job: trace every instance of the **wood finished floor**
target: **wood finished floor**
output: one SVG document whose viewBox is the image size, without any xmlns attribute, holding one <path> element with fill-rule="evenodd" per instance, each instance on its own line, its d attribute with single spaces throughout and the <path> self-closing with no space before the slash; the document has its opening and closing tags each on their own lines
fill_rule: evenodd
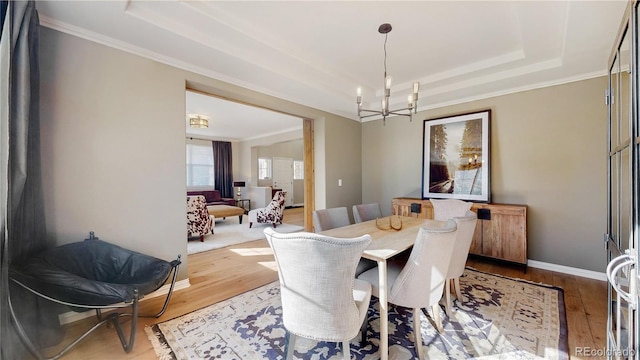
<svg viewBox="0 0 640 360">
<path fill-rule="evenodd" d="M 176 291 L 165 314 L 159 319 L 141 318 L 138 323 L 135 346 L 132 352 L 128 354 L 122 351 L 115 329 L 103 326 L 67 354 L 63 359 L 153 359 L 157 358 L 144 330 L 144 326 L 171 319 L 226 299 L 268 283 L 277 280 L 277 272 L 272 254 L 266 240 L 259 240 L 189 256 L 189 277 L 191 286 L 187 289 Z M 574 355 L 576 347 L 589 347 L 593 349 L 602 349 L 606 347 L 607 291 L 605 282 L 544 270 L 529 268 L 526 274 L 522 268 L 475 259 L 470 259 L 467 264 L 479 270 L 563 287 L 567 317 L 569 340 L 569 352 L 572 359 L 582 358 Z M 86 319 L 67 326 L 66 343 L 90 326 L 93 319 Z M 293 224 L 303 225 L 302 207 L 285 210 L 285 222 Z M 155 298 L 146 300 L 141 303 L 141 313 L 157 311 L 163 299 Z"/>
</svg>

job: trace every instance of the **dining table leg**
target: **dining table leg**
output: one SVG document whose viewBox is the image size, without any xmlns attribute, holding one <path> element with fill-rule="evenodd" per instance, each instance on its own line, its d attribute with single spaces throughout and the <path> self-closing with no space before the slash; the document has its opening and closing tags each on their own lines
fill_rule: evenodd
<svg viewBox="0 0 640 360">
<path fill-rule="evenodd" d="M 379 305 L 380 319 L 379 317 L 380 335 L 379 352 L 381 360 L 387 360 L 389 351 L 388 346 L 388 306 L 387 271 L 386 269 L 387 265 L 386 260 L 378 260 L 379 280 Z"/>
</svg>

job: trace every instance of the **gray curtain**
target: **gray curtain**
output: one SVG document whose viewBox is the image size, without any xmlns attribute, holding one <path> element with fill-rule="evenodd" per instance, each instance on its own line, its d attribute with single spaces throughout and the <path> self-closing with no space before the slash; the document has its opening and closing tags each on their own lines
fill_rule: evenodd
<svg viewBox="0 0 640 360">
<path fill-rule="evenodd" d="M 31 253 L 44 249 L 46 245 L 46 237 L 40 163 L 39 74 L 39 23 L 35 1 L 1 1 L 3 25 L 0 37 L 0 220 L 1 262 L 0 323 L 1 359 L 20 359 L 25 357 L 25 349 L 15 337 L 8 310 L 9 295 L 18 316 L 24 324 L 29 335 L 39 346 L 48 346 L 58 341 L 61 335 L 58 329 L 57 316 L 47 304 L 9 284 L 8 271 L 10 264 Z"/>
<path fill-rule="evenodd" d="M 232 198 L 234 197 L 233 188 L 232 154 L 232 149 L 231 142 L 213 141 L 212 144 L 213 148 L 214 168 L 214 176 L 215 188 L 220 191 L 221 197 Z"/>
</svg>

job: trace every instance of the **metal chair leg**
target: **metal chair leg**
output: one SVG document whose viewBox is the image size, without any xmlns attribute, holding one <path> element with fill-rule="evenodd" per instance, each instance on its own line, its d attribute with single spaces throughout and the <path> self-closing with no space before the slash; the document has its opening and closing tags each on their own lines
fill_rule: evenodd
<svg viewBox="0 0 640 360">
<path fill-rule="evenodd" d="M 173 269 L 173 275 L 169 290 L 162 308 L 159 312 L 153 315 L 140 315 L 138 316 L 147 318 L 152 317 L 158 318 L 163 315 L 167 308 L 171 298 L 176 281 L 179 268 L 181 261 L 181 255 L 178 255 L 177 259 L 171 262 Z"/>
</svg>

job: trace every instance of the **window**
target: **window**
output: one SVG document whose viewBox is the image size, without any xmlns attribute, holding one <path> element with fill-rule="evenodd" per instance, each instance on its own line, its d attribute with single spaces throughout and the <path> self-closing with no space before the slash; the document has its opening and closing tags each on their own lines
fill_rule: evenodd
<svg viewBox="0 0 640 360">
<path fill-rule="evenodd" d="M 304 179 L 304 161 L 294 160 L 293 163 L 293 176 L 294 180 L 299 180 Z"/>
<path fill-rule="evenodd" d="M 259 158 L 258 161 L 258 178 L 261 180 L 269 179 L 271 178 L 272 170 L 272 159 L 270 158 Z"/>
<path fill-rule="evenodd" d="M 214 178 L 213 153 L 212 146 L 208 145 L 186 144 L 186 159 L 187 181 L 187 187 L 202 186 L 214 186 Z"/>
</svg>

